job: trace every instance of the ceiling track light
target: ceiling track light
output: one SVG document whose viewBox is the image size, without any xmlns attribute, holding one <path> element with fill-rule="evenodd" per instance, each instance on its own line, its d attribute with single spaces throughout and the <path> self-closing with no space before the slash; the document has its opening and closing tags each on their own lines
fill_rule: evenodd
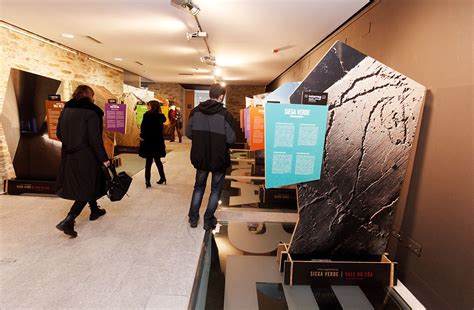
<svg viewBox="0 0 474 310">
<path fill-rule="evenodd" d="M 197 31 L 195 32 L 188 32 L 186 35 L 187 40 L 190 40 L 194 38 L 207 38 L 209 33 L 201 31 Z"/>
<path fill-rule="evenodd" d="M 171 4 L 177 7 L 183 8 L 184 9 L 188 11 L 194 16 L 198 15 L 200 11 L 200 8 L 190 0 L 171 0 Z"/>
<path fill-rule="evenodd" d="M 190 0 L 185 4 L 181 6 L 188 10 L 194 16 L 198 15 L 200 11 L 200 8 Z"/>
<path fill-rule="evenodd" d="M 200 58 L 201 62 L 209 65 L 215 66 L 216 64 L 216 58 L 214 56 L 208 55 L 206 56 L 204 56 Z"/>
</svg>

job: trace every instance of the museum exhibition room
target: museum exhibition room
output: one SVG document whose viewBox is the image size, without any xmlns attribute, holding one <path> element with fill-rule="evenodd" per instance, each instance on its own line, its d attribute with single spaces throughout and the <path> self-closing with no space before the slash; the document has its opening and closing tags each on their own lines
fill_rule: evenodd
<svg viewBox="0 0 474 310">
<path fill-rule="evenodd" d="M 0 309 L 196 309 L 201 310 L 398 309 L 474 309 L 474 99 L 474 1 L 465 0 L 0 0 Z"/>
</svg>

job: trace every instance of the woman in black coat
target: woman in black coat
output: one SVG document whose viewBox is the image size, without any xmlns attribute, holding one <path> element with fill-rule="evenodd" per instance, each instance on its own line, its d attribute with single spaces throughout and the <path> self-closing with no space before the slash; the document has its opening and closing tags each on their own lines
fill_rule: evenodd
<svg viewBox="0 0 474 310">
<path fill-rule="evenodd" d="M 153 100 L 147 103 L 148 111 L 144 114 L 141 126 L 139 156 L 146 159 L 145 172 L 145 180 L 147 188 L 151 187 L 150 179 L 151 175 L 151 167 L 154 160 L 159 172 L 160 179 L 157 183 L 166 185 L 166 179 L 163 166 L 160 158 L 165 157 L 166 153 L 163 132 L 163 124 L 166 120 L 166 118 L 162 113 L 159 101 Z"/>
<path fill-rule="evenodd" d="M 60 116 L 57 128 L 57 135 L 62 143 L 60 169 L 57 180 L 57 195 L 63 198 L 75 201 L 66 218 L 55 227 L 72 237 L 76 237 L 77 233 L 74 229 L 75 219 L 81 212 L 88 202 L 91 209 L 90 221 L 94 220 L 106 213 L 104 209 L 98 208 L 96 200 L 106 194 L 105 179 L 101 166 L 110 164 L 102 141 L 102 123 L 103 111 L 94 104 L 94 92 L 88 85 L 79 85 L 75 91 L 71 100 L 67 102 Z"/>
</svg>

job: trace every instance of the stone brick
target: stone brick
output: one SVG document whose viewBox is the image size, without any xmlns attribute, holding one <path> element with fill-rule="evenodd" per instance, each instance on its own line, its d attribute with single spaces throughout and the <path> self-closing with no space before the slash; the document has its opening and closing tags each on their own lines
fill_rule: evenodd
<svg viewBox="0 0 474 310">
<path fill-rule="evenodd" d="M 245 97 L 253 97 L 254 95 L 261 94 L 265 92 L 265 86 L 242 86 L 230 85 L 226 87 L 226 106 L 229 112 L 231 112 L 235 119 L 238 120 L 240 117 L 240 109 L 245 108 Z"/>
<path fill-rule="evenodd" d="M 75 55 L 67 51 L 39 41 L 13 32 L 4 28 L 0 28 L 0 60 L 2 64 L 0 67 L 0 114 L 2 111 L 5 98 L 6 87 L 9 77 L 11 68 L 18 69 L 60 80 L 64 82 L 65 86 L 59 89 L 62 98 L 67 99 L 70 97 L 72 91 L 68 85 L 75 78 L 81 82 L 99 85 L 103 86 L 110 90 L 113 94 L 119 97 L 122 93 L 123 89 L 123 73 L 103 65 L 90 61 L 86 55 L 79 52 Z M 12 163 L 12 160 L 7 147 L 2 125 L 0 122 L 0 182 L 6 177 L 11 178 L 15 176 Z"/>
<path fill-rule="evenodd" d="M 178 83 L 170 83 L 159 82 L 153 83 L 148 84 L 148 89 L 154 92 L 156 97 L 163 97 L 169 100 L 172 100 L 178 103 L 178 105 L 182 105 L 184 101 L 184 88 Z"/>
</svg>

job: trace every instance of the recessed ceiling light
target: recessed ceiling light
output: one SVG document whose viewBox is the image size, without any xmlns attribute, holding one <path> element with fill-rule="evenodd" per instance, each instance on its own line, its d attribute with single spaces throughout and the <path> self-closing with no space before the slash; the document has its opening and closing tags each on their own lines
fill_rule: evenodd
<svg viewBox="0 0 474 310">
<path fill-rule="evenodd" d="M 121 58 L 114 58 L 114 60 L 119 61 L 123 61 L 123 59 Z"/>
<path fill-rule="evenodd" d="M 74 39 L 74 35 L 72 34 L 67 33 L 63 33 L 62 36 L 63 37 L 72 39 L 73 37 Z"/>
</svg>

